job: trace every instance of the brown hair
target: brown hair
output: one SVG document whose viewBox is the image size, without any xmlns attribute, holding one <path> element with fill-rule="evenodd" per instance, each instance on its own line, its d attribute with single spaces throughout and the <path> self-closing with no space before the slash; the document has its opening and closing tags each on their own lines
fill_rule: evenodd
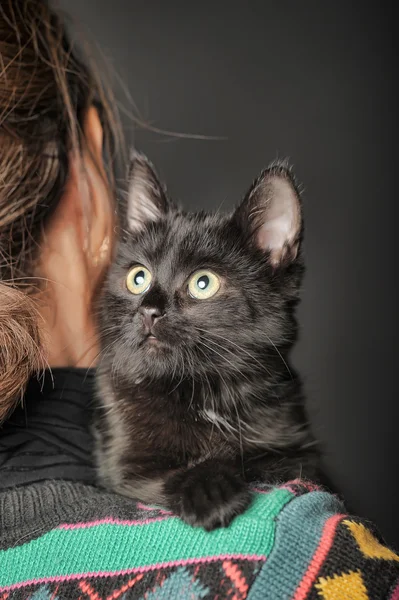
<svg viewBox="0 0 399 600">
<path fill-rule="evenodd" d="M 93 104 L 99 108 L 104 132 L 104 151 L 109 156 L 114 154 L 119 131 L 109 94 L 95 73 L 81 57 L 68 39 L 64 25 L 58 16 L 50 9 L 46 0 L 1 0 L 0 7 L 0 423 L 22 394 L 29 377 L 43 365 L 37 320 L 33 302 L 28 294 L 32 289 L 32 275 L 42 230 L 49 216 L 57 206 L 68 174 L 68 156 L 71 149 L 81 150 L 85 141 L 80 124 L 85 111 Z M 112 173 L 108 173 L 110 188 L 114 185 Z"/>
</svg>

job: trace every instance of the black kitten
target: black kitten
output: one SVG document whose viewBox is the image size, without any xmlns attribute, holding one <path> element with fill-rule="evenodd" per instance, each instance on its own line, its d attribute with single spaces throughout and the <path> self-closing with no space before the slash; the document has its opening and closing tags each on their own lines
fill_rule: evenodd
<svg viewBox="0 0 399 600">
<path fill-rule="evenodd" d="M 188 214 L 174 207 L 149 162 L 141 155 L 135 155 L 131 165 L 129 198 L 117 254 L 107 280 L 101 308 L 102 359 L 98 369 L 99 410 L 97 458 L 101 481 L 116 491 L 148 503 L 166 506 L 191 524 L 211 529 L 226 525 L 250 503 L 249 482 L 258 480 L 274 483 L 298 477 L 318 478 L 318 452 L 306 419 L 301 383 L 287 359 L 298 332 L 295 314 L 303 268 L 301 256 L 302 220 L 300 197 L 293 176 L 285 164 L 274 164 L 259 176 L 236 211 L 227 216 L 206 213 Z"/>
</svg>

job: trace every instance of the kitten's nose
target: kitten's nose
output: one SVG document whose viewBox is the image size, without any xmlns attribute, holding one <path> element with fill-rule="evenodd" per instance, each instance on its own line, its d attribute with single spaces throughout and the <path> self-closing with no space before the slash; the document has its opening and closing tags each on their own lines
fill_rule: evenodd
<svg viewBox="0 0 399 600">
<path fill-rule="evenodd" d="M 158 308 L 152 307 L 145 307 L 143 306 L 139 308 L 139 311 L 142 316 L 143 321 L 146 331 L 146 332 L 150 333 L 152 328 L 156 322 L 162 317 L 164 313 Z"/>
</svg>

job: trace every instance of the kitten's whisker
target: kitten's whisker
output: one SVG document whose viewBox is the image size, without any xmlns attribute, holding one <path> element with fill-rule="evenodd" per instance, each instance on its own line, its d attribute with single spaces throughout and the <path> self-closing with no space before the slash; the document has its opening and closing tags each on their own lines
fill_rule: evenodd
<svg viewBox="0 0 399 600">
<path fill-rule="evenodd" d="M 216 336 L 222 339 L 228 343 L 230 343 L 246 354 L 260 365 L 264 369 L 270 374 L 272 373 L 267 369 L 266 365 L 262 365 L 253 355 L 237 344 L 231 340 L 213 332 L 200 328 L 196 327 L 197 330 L 201 332 L 206 333 L 211 336 Z M 265 335 L 270 343 L 273 347 L 282 361 L 289 374 L 291 378 L 294 378 L 289 367 L 283 356 L 269 336 L 265 332 Z M 231 352 L 228 348 L 223 348 L 224 349 Z M 211 342 L 212 340 L 208 339 L 207 341 Z M 216 344 L 216 343 L 213 339 L 213 343 Z"/>
<path fill-rule="evenodd" d="M 85 351 L 79 356 L 79 361 L 82 361 L 83 359 L 95 346 L 100 344 L 100 342 L 97 332 L 82 340 L 85 342 L 89 342 L 93 340 L 93 343 L 87 347 Z M 103 333 L 107 334 L 112 333 L 119 330 L 115 326 L 111 329 L 103 329 Z M 97 354 L 88 368 L 86 372 L 84 381 L 86 380 L 88 373 L 89 369 L 91 368 L 98 356 Z"/>
<path fill-rule="evenodd" d="M 174 366 L 172 375 L 171 380 L 171 382 L 173 382 L 175 377 L 177 367 L 178 363 L 178 355 L 175 355 L 174 362 Z M 170 393 L 169 391 L 168 394 Z"/>
<path fill-rule="evenodd" d="M 195 378 L 196 372 L 195 366 L 193 353 L 190 351 L 186 351 L 187 359 L 188 357 L 189 367 L 189 371 L 192 378 Z"/>
<path fill-rule="evenodd" d="M 87 369 L 85 377 L 87 377 L 89 371 L 97 359 L 102 355 L 111 347 L 121 340 L 122 336 L 122 333 L 121 335 L 117 337 L 114 341 L 109 344 L 104 348 L 99 351 L 92 361 Z"/>
<path fill-rule="evenodd" d="M 211 402 L 211 409 L 214 414 L 217 414 L 215 408 L 215 401 L 210 382 L 208 376 L 204 372 L 204 376 L 208 386 L 209 394 L 209 398 Z M 214 419 L 211 420 L 212 425 L 211 432 L 209 440 L 211 441 L 213 434 L 215 425 L 222 435 L 226 436 L 226 432 L 222 430 L 221 425 Z M 203 400 L 203 411 L 206 412 L 207 408 L 205 404 L 206 399 L 204 395 Z M 205 357 L 207 357 L 206 353 L 202 348 L 198 346 L 198 350 L 199 350 L 203 353 Z"/>
<path fill-rule="evenodd" d="M 237 418 L 238 432 L 239 436 L 240 452 L 241 457 L 242 473 L 244 477 L 244 459 L 243 444 L 242 437 L 241 422 L 238 410 L 236 401 L 228 386 L 226 386 L 226 388 L 231 399 L 236 413 Z M 222 380 L 225 384 L 223 377 L 222 376 Z"/>
<path fill-rule="evenodd" d="M 168 393 L 169 395 L 173 394 L 174 391 L 179 387 L 182 382 L 184 378 L 184 364 L 182 364 L 182 373 L 180 379 L 174 388 L 169 392 Z"/>
<path fill-rule="evenodd" d="M 241 351 L 247 355 L 258 364 L 261 368 L 266 370 L 269 374 L 271 374 L 269 370 L 267 369 L 266 365 L 262 364 L 256 357 L 241 346 L 231 340 L 230 339 L 223 336 L 214 332 L 197 327 L 196 328 L 197 330 L 201 332 L 205 333 L 211 336 L 215 336 L 225 341 L 226 342 L 231 344 Z"/>
<path fill-rule="evenodd" d="M 274 348 L 282 361 L 288 372 L 291 378 L 292 380 L 293 378 L 293 376 L 289 367 L 287 363 L 275 344 L 274 343 L 266 333 L 265 334 L 267 338 Z"/>
<path fill-rule="evenodd" d="M 218 355 L 218 356 L 224 360 L 233 368 L 234 372 L 239 373 L 243 378 L 248 380 L 248 377 L 235 365 L 225 356 L 224 356 L 216 350 L 212 346 L 208 346 L 204 341 L 202 338 L 199 342 L 199 343 L 203 345 L 211 351 Z M 210 338 L 205 338 L 206 340 L 209 344 L 213 344 L 217 347 L 223 350 L 225 350 L 226 349 L 222 346 L 218 344 L 213 340 L 208 339 Z"/>
<path fill-rule="evenodd" d="M 232 405 L 236 414 L 237 420 L 237 428 L 233 425 L 227 416 L 224 416 L 220 422 L 217 418 L 212 419 L 212 423 L 217 425 L 219 430 L 227 440 L 232 433 L 238 435 L 240 450 L 241 460 L 243 464 L 243 439 L 241 426 L 241 422 L 236 401 L 227 384 L 223 377 L 224 376 L 220 376 L 222 382 L 223 382 L 225 390 L 230 398 L 231 406 L 229 403 L 226 407 L 229 413 Z M 214 414 L 217 416 L 219 414 L 213 409 Z M 221 395 L 221 399 L 223 399 L 223 392 Z"/>
<path fill-rule="evenodd" d="M 192 378 L 192 394 L 188 409 L 188 411 L 190 411 L 194 398 L 195 384 L 195 380 L 196 379 Z"/>
</svg>

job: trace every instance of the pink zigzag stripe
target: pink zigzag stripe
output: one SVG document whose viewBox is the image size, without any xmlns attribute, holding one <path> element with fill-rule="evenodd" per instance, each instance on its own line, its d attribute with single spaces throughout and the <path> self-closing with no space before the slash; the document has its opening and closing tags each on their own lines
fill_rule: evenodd
<svg viewBox="0 0 399 600">
<path fill-rule="evenodd" d="M 396 586 L 390 598 L 390 600 L 399 600 L 399 581 L 398 581 Z"/>
<path fill-rule="evenodd" d="M 70 581 L 85 578 L 97 577 L 101 578 L 118 576 L 138 572 L 146 572 L 163 568 L 178 566 L 183 566 L 193 564 L 203 564 L 220 560 L 227 560 L 234 559 L 251 561 L 266 561 L 266 555 L 260 555 L 228 554 L 226 555 L 220 555 L 213 557 L 208 557 L 184 559 L 173 561 L 168 561 L 161 563 L 140 567 L 134 567 L 127 569 L 116 571 L 110 571 L 88 572 L 40 578 L 25 581 L 13 584 L 9 586 L 0 587 L 0 591 L 3 592 L 18 589 L 32 585 L 55 582 Z"/>
<path fill-rule="evenodd" d="M 262 494 L 264 495 L 269 494 L 274 490 L 271 488 L 266 490 L 264 489 L 260 489 L 252 487 L 251 486 L 250 491 L 258 494 Z"/>
<path fill-rule="evenodd" d="M 305 487 L 307 490 L 312 491 L 321 491 L 322 489 L 321 487 L 308 480 L 304 480 L 299 478 L 296 478 L 296 479 L 289 481 L 285 484 L 281 486 L 283 488 L 287 486 L 299 485 Z"/>
<path fill-rule="evenodd" d="M 152 507 L 144 504 L 140 502 L 137 502 L 136 505 L 138 509 L 146 511 L 158 512 L 161 514 L 167 515 L 171 515 L 172 513 L 169 511 L 156 507 Z"/>
<path fill-rule="evenodd" d="M 299 479 L 295 479 L 287 482 L 281 485 L 277 485 L 277 489 L 285 489 L 289 491 L 295 495 L 296 490 L 292 487 L 298 485 L 304 487 L 310 492 L 317 491 L 322 491 L 322 488 L 308 481 L 303 480 Z M 268 494 L 274 491 L 275 487 L 272 486 L 268 489 L 250 488 L 253 492 L 261 494 Z"/>
<path fill-rule="evenodd" d="M 56 529 L 70 530 L 77 529 L 83 529 L 105 524 L 120 525 L 134 526 L 145 525 L 156 522 L 163 521 L 169 518 L 178 518 L 171 515 L 162 516 L 140 520 L 122 520 L 110 517 L 102 519 L 89 522 L 81 522 L 73 524 L 64 523 L 59 525 Z"/>
<path fill-rule="evenodd" d="M 89 522 L 81 522 L 74 524 L 61 524 L 56 528 L 67 530 L 88 528 L 104 524 L 133 525 L 131 526 L 146 525 L 154 522 L 166 520 L 168 518 L 177 518 L 172 512 L 161 509 L 155 508 L 145 505 L 138 501 L 136 505 L 140 510 L 151 511 L 155 511 L 159 512 L 161 516 L 142 520 L 122 520 L 110 517 Z M 292 492 L 294 492 L 289 485 L 299 482 L 299 479 L 278 487 L 281 489 L 287 489 Z M 261 494 L 268 494 L 273 490 L 261 490 L 253 487 L 252 491 Z"/>
</svg>

